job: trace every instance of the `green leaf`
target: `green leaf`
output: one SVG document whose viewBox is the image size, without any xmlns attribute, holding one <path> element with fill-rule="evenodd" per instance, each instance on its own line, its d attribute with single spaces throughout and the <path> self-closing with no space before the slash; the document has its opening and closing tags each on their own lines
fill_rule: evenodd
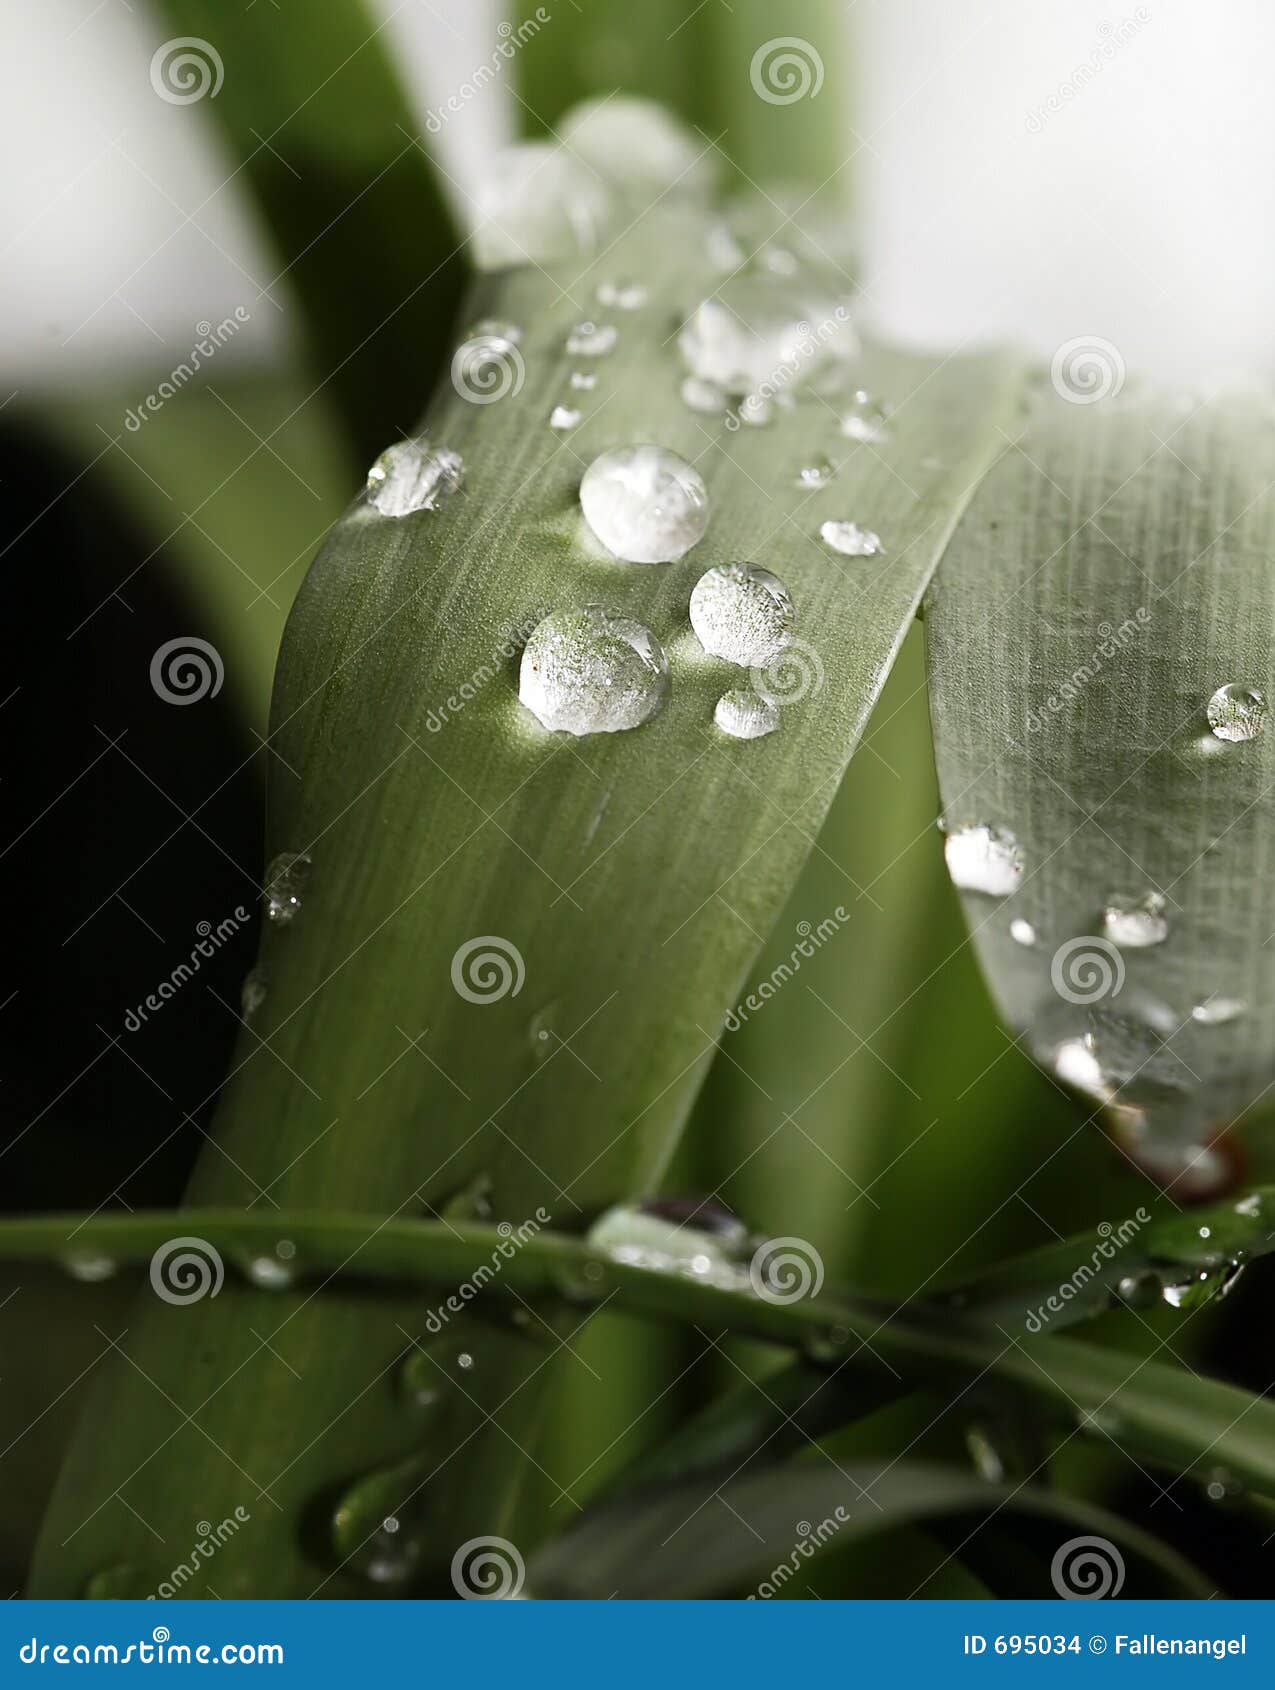
<svg viewBox="0 0 1275 1690">
<path fill-rule="evenodd" d="M 699 219 L 674 207 L 637 222 L 591 270 L 517 271 L 487 282 L 474 309 L 520 324 L 522 377 L 498 403 L 469 403 L 449 385 L 428 419 L 432 437 L 465 457 L 465 488 L 436 510 L 393 521 L 360 503 L 337 528 L 299 597 L 281 654 L 274 705 L 271 851 L 308 851 L 314 862 L 300 915 L 267 935 L 268 1000 L 244 1042 L 191 1197 L 199 1204 L 280 1204 L 409 1214 L 459 1203 L 519 1225 L 543 1207 L 561 1221 L 652 1185 L 667 1159 L 749 962 L 801 865 L 947 536 L 1015 403 L 1015 367 L 1001 356 L 936 361 L 869 346 L 861 379 L 897 400 L 890 442 L 878 450 L 841 441 L 825 404 L 800 404 L 774 429 L 730 429 L 684 407 L 668 328 L 714 285 Z M 122 1361 L 96 1397 L 92 1437 L 69 1467 L 46 1533 L 40 1588 L 74 1584 L 122 1530 L 129 1555 L 153 1559 L 148 1533 L 100 1518 L 62 1547 L 88 1496 L 125 1486 L 131 1506 L 160 1527 L 194 1472 L 210 1510 L 285 1463 L 291 1504 L 304 1507 L 349 1473 L 350 1448 L 328 1428 L 362 1386 L 364 1461 L 390 1460 L 421 1429 L 382 1385 L 404 1343 L 400 1329 L 318 1300 L 295 1312 L 288 1333 L 307 1358 L 299 1381 L 274 1364 L 256 1384 L 270 1410 L 246 1415 L 238 1393 L 218 1392 L 156 1453 L 137 1401 L 218 1383 L 257 1354 L 253 1316 L 141 1306 Z M 638 731 L 576 741 L 544 733 L 515 698 L 520 633 L 549 609 L 595 601 L 642 619 L 671 650 L 673 695 L 661 715 Z M 690 586 L 710 563 L 762 557 L 792 590 L 810 690 L 767 740 L 730 742 L 713 729 L 714 700 L 739 674 L 700 653 L 685 623 Z M 603 555 L 582 535 L 576 497 L 581 469 L 601 449 L 655 439 L 697 463 L 713 505 L 707 540 L 672 568 L 629 567 Z M 425 1441 L 441 1469 L 435 1502 L 450 1531 L 499 1529 L 538 1414 L 532 1390 L 494 1426 L 484 1420 L 544 1364 L 534 1345 L 482 1332 L 479 1393 Z M 576 430 L 563 436 L 546 425 L 575 364 L 563 345 L 604 279 L 640 275 L 650 303 L 625 317 Z M 262 1594 L 306 1591 L 315 1578 L 285 1508 L 250 1539 Z M 526 970 L 523 990 L 478 1003 L 452 985 L 462 948 L 486 935 Z M 839 558 L 817 540 L 821 520 L 852 515 L 885 536 L 887 563 Z M 833 486 L 811 496 L 796 472 L 814 450 L 842 462 Z"/>
<path fill-rule="evenodd" d="M 347 435 L 353 472 L 364 469 L 385 443 L 408 426 L 438 370 L 464 275 L 458 235 L 417 136 L 416 121 L 393 68 L 383 29 L 363 0 L 327 0 L 320 28 L 302 1 L 229 8 L 215 0 L 152 0 L 159 24 L 174 35 L 212 44 L 224 73 L 219 86 L 184 117 L 198 123 L 197 110 L 217 120 L 231 164 L 230 181 L 251 191 L 274 248 L 275 264 L 259 286 L 246 278 L 243 306 L 254 314 L 281 309 L 289 292 L 300 304 L 313 382 L 329 391 Z"/>
<path fill-rule="evenodd" d="M 752 1585 L 762 1598 L 780 1594 L 812 1557 L 852 1547 L 859 1540 L 907 1525 L 956 1515 L 970 1517 L 970 1536 L 1003 1511 L 1046 1521 L 1058 1548 L 1077 1536 L 1100 1536 L 1115 1548 L 1109 1572 L 1124 1564 L 1123 1596 L 1172 1594 L 1208 1598 L 1217 1590 L 1168 1546 L 1105 1511 L 1028 1487 L 991 1486 L 959 1470 L 913 1463 L 839 1465 L 817 1458 L 812 1462 L 711 1485 L 687 1485 L 597 1506 L 535 1557 L 528 1570 L 527 1593 L 542 1598 L 610 1598 L 709 1597 L 739 1594 Z M 1059 1588 L 1052 1583 L 1034 1594 L 1049 1596 Z"/>
<path fill-rule="evenodd" d="M 1265 399 L 1116 400 L 1071 405 L 1049 394 L 993 472 L 954 538 L 926 613 L 936 754 L 949 834 L 971 824 L 1007 828 L 1022 849 L 1023 877 L 1011 898 L 964 894 L 972 935 L 1002 1014 L 1042 1061 L 1111 1113 L 1126 1148 L 1182 1198 L 1225 1182 L 1225 1151 L 1212 1149 L 1266 1093 L 1275 1074 L 1275 871 L 1275 734 L 1230 744 L 1212 734 L 1205 708 L 1217 688 L 1234 682 L 1272 695 L 1275 585 L 1269 562 L 1275 539 L 1275 431 Z M 1114 946 L 1102 917 L 1113 896 L 1162 898 L 1168 937 L 1155 944 Z M 1026 946 L 1010 936 L 1011 918 L 1029 921 L 1038 939 Z M 1241 1006 L 1229 1021 L 1216 1019 L 1219 999 Z"/>
</svg>

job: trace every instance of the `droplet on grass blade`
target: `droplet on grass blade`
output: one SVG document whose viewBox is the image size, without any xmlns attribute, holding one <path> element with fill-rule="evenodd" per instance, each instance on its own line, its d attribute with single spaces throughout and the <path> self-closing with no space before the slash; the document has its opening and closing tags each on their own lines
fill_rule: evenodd
<svg viewBox="0 0 1275 1690">
<path fill-rule="evenodd" d="M 634 563 L 676 562 L 702 538 L 708 523 L 710 501 L 702 478 L 688 463 L 666 448 L 648 443 L 604 452 L 589 465 L 580 484 L 580 502 L 586 520 L 599 541 L 616 557 Z"/>
<path fill-rule="evenodd" d="M 880 538 L 875 532 L 863 528 L 851 521 L 827 520 L 820 526 L 820 537 L 830 548 L 842 555 L 857 557 L 870 557 L 880 554 L 884 549 Z"/>
<path fill-rule="evenodd" d="M 629 730 L 646 722 L 660 710 L 669 691 L 669 665 L 663 649 L 647 627 L 630 618 L 612 615 L 599 605 L 589 605 L 577 610 L 554 613 L 535 627 L 522 654 L 519 699 L 547 729 L 578 735 Z"/>
<path fill-rule="evenodd" d="M 1265 730 L 1268 708 L 1264 695 L 1258 689 L 1236 683 L 1220 686 L 1209 699 L 1206 710 L 1211 731 L 1217 739 L 1234 743 L 1245 742 L 1255 739 Z"/>
<path fill-rule="evenodd" d="M 1169 921 L 1165 913 L 1166 901 L 1162 894 L 1152 891 L 1144 894 L 1114 893 L 1108 897 L 1102 912 L 1102 928 L 1104 937 L 1123 949 L 1149 947 L 1163 942 L 1169 934 Z"/>
<path fill-rule="evenodd" d="M 312 865 L 309 854 L 285 851 L 275 855 L 269 866 L 265 882 L 266 918 L 272 925 L 281 926 L 290 924 L 298 915 L 309 880 Z"/>
<path fill-rule="evenodd" d="M 368 473 L 366 487 L 368 502 L 382 515 L 397 518 L 422 510 L 432 510 L 463 483 L 464 462 L 458 453 L 433 447 L 423 440 L 405 440 L 390 446 L 379 456 Z"/>
<path fill-rule="evenodd" d="M 791 598 L 783 583 L 768 570 L 752 564 L 732 563 L 713 568 L 700 577 L 690 596 L 689 615 L 692 628 L 705 651 L 742 667 L 764 666 L 772 661 L 791 642 L 794 616 Z"/>
<path fill-rule="evenodd" d="M 714 718 L 717 727 L 729 737 L 748 740 L 763 737 L 777 730 L 780 725 L 780 710 L 774 702 L 761 696 L 749 687 L 742 687 L 729 690 L 719 698 L 715 707 Z"/>
<path fill-rule="evenodd" d="M 953 882 L 959 889 L 997 897 L 1007 897 L 1017 889 L 1024 872 L 1023 852 L 1015 837 L 1005 828 L 988 824 L 978 824 L 960 828 L 948 834 L 944 843 L 946 863 Z"/>
</svg>

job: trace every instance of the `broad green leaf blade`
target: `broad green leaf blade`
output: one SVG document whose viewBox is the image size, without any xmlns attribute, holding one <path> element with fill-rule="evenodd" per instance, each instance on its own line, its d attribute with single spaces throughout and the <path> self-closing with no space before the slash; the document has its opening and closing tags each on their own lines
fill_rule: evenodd
<svg viewBox="0 0 1275 1690">
<path fill-rule="evenodd" d="M 1000 1512 L 1042 1519 L 1059 1549 L 1076 1536 L 1103 1537 L 1115 1548 L 1110 1569 L 1112 1585 L 1123 1567 L 1123 1596 L 1172 1594 L 1207 1598 L 1216 1594 L 1215 1586 L 1159 1540 L 1101 1510 L 1033 1488 L 991 1486 L 960 1470 L 911 1463 L 839 1465 L 818 1458 L 808 1463 L 714 1484 L 678 1486 L 596 1507 L 535 1557 L 528 1570 L 527 1593 L 540 1598 L 611 1598 L 712 1597 L 752 1592 L 763 1599 L 779 1595 L 812 1557 L 848 1548 L 860 1539 L 911 1524 L 968 1515 L 970 1537 Z M 1056 1595 L 1058 1586 L 1048 1583 L 1036 1596 Z"/>
<path fill-rule="evenodd" d="M 932 708 L 948 836 L 969 824 L 1007 828 L 1020 844 L 1025 869 L 1011 898 L 966 893 L 966 910 L 981 959 L 1004 1017 L 1025 1035 L 1041 1061 L 1115 1111 L 1130 1149 L 1182 1196 L 1220 1182 L 1219 1152 L 1202 1152 L 1264 1098 L 1275 1072 L 1275 864 L 1275 734 L 1233 744 L 1213 735 L 1205 709 L 1217 688 L 1232 682 L 1270 695 L 1275 676 L 1275 580 L 1269 564 L 1275 542 L 1275 430 L 1266 400 L 1064 402 L 1050 394 L 990 477 L 955 538 L 927 612 Z M 1106 904 L 1149 896 L 1162 901 L 1167 938 L 1141 946 L 1103 924 Z M 1030 922 L 1037 943 L 1016 943 L 1012 919 Z M 1141 936 L 1157 937 L 1155 914 Z"/>
<path fill-rule="evenodd" d="M 346 430 L 354 468 L 365 465 L 389 436 L 406 428 L 438 370 L 464 274 L 459 237 L 417 135 L 416 121 L 393 68 L 385 32 L 364 0 L 327 0 L 320 22 L 297 0 L 258 6 L 225 6 L 217 0 L 151 0 L 157 26 L 175 38 L 157 59 L 153 76 L 180 77 L 180 38 L 193 36 L 216 89 L 181 117 L 193 122 L 216 120 L 233 166 L 226 173 L 234 186 L 250 189 L 274 248 L 275 264 L 257 299 L 249 281 L 243 307 L 255 313 L 282 307 L 289 294 L 299 303 L 313 386 L 329 392 Z"/>
<path fill-rule="evenodd" d="M 891 441 L 878 451 L 841 440 L 824 403 L 802 403 L 771 429 L 731 429 L 684 407 L 669 329 L 713 286 L 700 223 L 674 210 L 635 224 L 591 270 L 517 271 L 485 284 L 474 312 L 519 324 L 523 336 L 504 398 L 475 404 L 447 386 L 429 419 L 432 436 L 464 456 L 465 487 L 437 509 L 394 521 L 359 503 L 338 527 L 299 598 L 286 634 L 275 694 L 271 851 L 307 851 L 314 862 L 298 917 L 267 935 L 268 993 L 224 1098 L 216 1140 L 192 1187 L 195 1202 L 356 1208 L 389 1216 L 468 1201 L 516 1226 L 543 1209 L 561 1222 L 652 1184 L 667 1158 L 749 961 L 800 867 L 944 542 L 1014 403 L 1016 371 L 1003 357 L 934 361 L 869 347 L 861 379 L 896 402 Z M 294 1335 L 309 1357 L 302 1381 L 271 1368 L 268 1413 L 246 1417 L 230 1392 L 219 1392 L 126 1486 L 130 1503 L 156 1524 L 174 1507 L 175 1471 L 196 1472 L 209 1508 L 291 1450 L 290 1482 L 314 1497 L 348 1476 L 349 1455 L 326 1440 L 333 1414 L 392 1369 L 403 1333 L 327 1310 L 320 1299 L 294 1314 Z M 593 601 L 643 620 L 671 652 L 672 697 L 658 718 L 633 732 L 577 740 L 546 734 L 517 701 L 514 680 L 522 633 L 549 609 Z M 781 732 L 747 744 L 716 733 L 713 704 L 740 672 L 701 654 L 686 624 L 689 590 L 708 565 L 744 556 L 765 561 L 792 590 L 808 694 L 785 708 Z M 604 447 L 654 439 L 697 463 L 713 506 L 706 540 L 673 567 L 631 567 L 607 557 L 581 533 L 576 497 L 582 468 Z M 544 1357 L 482 1333 L 481 1396 L 425 1444 L 440 1472 L 435 1519 L 497 1530 L 534 1416 L 531 1392 L 466 1442 Z M 195 1308 L 180 1321 L 144 1302 L 128 1341 L 135 1366 L 167 1389 L 201 1356 L 215 1385 L 254 1353 L 252 1308 L 236 1325 Z M 96 1399 L 93 1450 L 69 1469 L 58 1507 L 81 1517 L 85 1485 L 112 1490 L 138 1468 L 136 1397 L 154 1389 L 124 1362 Z M 596 388 L 571 390 L 565 339 L 614 275 L 641 276 L 650 303 L 622 316 L 615 352 L 594 362 Z M 251 1539 L 263 1592 L 302 1593 L 316 1581 L 284 1513 Z M 72 1581 L 104 1554 L 104 1520 L 70 1541 L 54 1509 L 43 1576 Z M 841 559 L 817 540 L 823 518 L 850 516 L 884 536 L 886 559 Z M 389 1460 L 420 1428 L 390 1400 L 365 1461 Z M 473 941 L 511 964 L 503 997 L 463 972 Z M 811 496 L 797 474 L 815 450 L 842 464 L 833 485 Z M 547 426 L 552 407 L 578 394 L 583 421 L 565 436 Z M 153 1547 L 126 1530 L 128 1554 L 149 1565 Z"/>
</svg>

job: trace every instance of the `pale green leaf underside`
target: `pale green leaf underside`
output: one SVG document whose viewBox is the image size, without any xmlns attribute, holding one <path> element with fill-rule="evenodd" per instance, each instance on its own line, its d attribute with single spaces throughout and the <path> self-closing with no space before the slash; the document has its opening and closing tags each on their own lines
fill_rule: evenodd
<svg viewBox="0 0 1275 1690">
<path fill-rule="evenodd" d="M 1270 695 L 1275 679 L 1275 498 L 1275 418 L 1264 400 L 1163 403 L 1125 398 L 1070 405 L 1049 394 L 990 475 L 954 537 L 926 611 L 937 764 L 949 828 L 986 822 L 1011 829 L 1026 854 L 1022 886 L 1009 900 L 965 896 L 973 937 L 1003 1015 L 1049 1053 L 1089 1029 L 1130 1077 L 1118 1099 L 1146 1109 L 1142 1131 L 1187 1144 L 1207 1141 L 1267 1094 L 1275 1064 L 1275 734 L 1229 746 L 1211 735 L 1204 710 L 1216 687 L 1238 681 Z M 1095 993 L 1093 1004 L 1069 1003 L 1051 984 L 1051 963 L 1063 942 L 1102 933 L 1101 910 L 1111 893 L 1162 893 L 1171 930 L 1162 944 L 1114 953 L 1126 982 L 1118 999 L 1094 991 L 1101 972 L 1078 976 L 1075 956 L 1069 989 Z M 1214 996 L 1241 999 L 1247 1011 L 1219 1026 L 1192 1021 L 1192 1009 Z M 1008 928 L 1013 917 L 1028 919 L 1040 936 L 1034 948 L 1015 943 Z M 1164 1043 L 1138 1029 L 1150 1019 L 1170 1035 Z"/>
</svg>

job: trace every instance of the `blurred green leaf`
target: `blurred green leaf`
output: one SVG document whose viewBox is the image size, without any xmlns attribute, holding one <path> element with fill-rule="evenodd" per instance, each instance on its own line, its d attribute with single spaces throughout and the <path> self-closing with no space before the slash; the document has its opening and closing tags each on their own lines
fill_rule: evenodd
<svg viewBox="0 0 1275 1690">
<path fill-rule="evenodd" d="M 277 267 L 259 296 L 241 302 L 253 313 L 277 307 L 289 292 L 299 302 L 312 382 L 329 391 L 350 452 L 350 474 L 365 470 L 379 450 L 413 420 L 440 370 L 462 281 L 461 241 L 418 137 L 415 118 L 395 72 L 384 32 L 364 0 L 326 0 L 320 22 L 303 0 L 277 0 L 271 5 L 226 7 L 217 0 L 151 0 L 160 27 L 213 45 L 225 74 L 198 108 L 217 122 L 230 164 L 228 180 L 251 191 L 276 254 Z"/>
</svg>

